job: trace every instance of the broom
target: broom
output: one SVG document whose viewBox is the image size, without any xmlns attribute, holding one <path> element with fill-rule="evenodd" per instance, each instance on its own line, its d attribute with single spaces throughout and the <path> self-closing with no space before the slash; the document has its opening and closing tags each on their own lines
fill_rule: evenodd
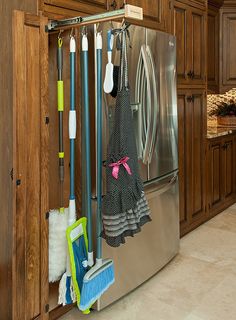
<svg viewBox="0 0 236 320">
<path fill-rule="evenodd" d="M 88 271 L 84 277 L 82 286 L 80 303 L 79 308 L 83 311 L 89 309 L 96 300 L 100 298 L 103 293 L 107 290 L 114 281 L 114 267 L 112 259 L 102 259 L 102 241 L 101 237 L 102 227 L 101 214 L 102 192 L 102 40 L 101 33 L 97 33 L 96 40 L 97 66 L 97 78 L 96 86 L 97 121 L 97 247 L 96 264 Z M 91 219 L 91 215 L 87 217 Z"/>
<path fill-rule="evenodd" d="M 75 144 L 74 146 L 76 135 L 76 122 L 75 99 L 75 58 L 76 46 L 75 39 L 71 34 L 70 43 L 70 103 L 69 126 L 70 148 L 70 192 L 69 207 L 68 228 L 76 221 L 76 207 L 75 203 L 74 180 L 74 166 Z M 58 303 L 65 305 L 70 304 L 76 301 L 76 294 L 73 287 L 72 279 L 70 261 L 70 257 L 67 249 L 67 264 L 66 271 L 63 275 L 60 282 L 59 287 L 59 296 Z"/>
</svg>

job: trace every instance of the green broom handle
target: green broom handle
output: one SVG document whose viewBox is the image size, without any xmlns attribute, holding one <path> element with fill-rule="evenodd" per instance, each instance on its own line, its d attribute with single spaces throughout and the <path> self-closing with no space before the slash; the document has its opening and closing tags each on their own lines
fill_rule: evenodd
<svg viewBox="0 0 236 320">
<path fill-rule="evenodd" d="M 59 169 L 60 191 L 60 212 L 64 212 L 64 199 L 63 195 L 64 183 L 64 156 L 63 135 L 63 122 L 64 100 L 64 90 L 62 78 L 63 59 L 63 55 L 62 48 L 63 42 L 61 37 L 58 37 L 57 61 L 58 76 L 57 87 L 58 108 L 59 120 L 59 151 L 58 155 L 59 161 Z"/>
<path fill-rule="evenodd" d="M 101 260 L 102 256 L 102 240 L 101 236 L 102 228 L 102 218 L 101 214 L 102 198 L 102 38 L 101 33 L 97 33 L 96 40 L 97 67 L 97 75 L 96 84 L 97 88 L 96 97 L 97 101 L 96 102 L 97 110 L 96 114 L 97 126 L 97 232 L 96 230 L 97 236 L 97 249 L 96 258 Z"/>
</svg>

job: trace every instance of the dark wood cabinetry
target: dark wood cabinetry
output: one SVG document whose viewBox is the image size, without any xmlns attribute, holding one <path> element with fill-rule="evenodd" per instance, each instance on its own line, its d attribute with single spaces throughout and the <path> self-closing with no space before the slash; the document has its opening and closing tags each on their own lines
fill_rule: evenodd
<svg viewBox="0 0 236 320">
<path fill-rule="evenodd" d="M 236 197 L 235 174 L 235 165 L 234 165 L 236 158 L 236 141 L 235 135 L 229 135 L 225 137 L 221 137 L 214 139 L 208 141 L 207 154 L 207 164 L 208 168 L 207 171 L 208 179 L 207 177 L 208 193 L 208 204 L 209 216 L 213 216 L 220 212 L 230 205 L 235 202 Z"/>
<path fill-rule="evenodd" d="M 209 92 L 218 93 L 223 93 L 236 86 L 236 63 L 234 57 L 234 53 L 236 49 L 236 42 L 235 38 L 236 28 L 236 3 L 233 1 L 219 1 L 215 3 L 211 0 L 209 0 L 208 19 L 208 88 Z"/>
<path fill-rule="evenodd" d="M 181 234 L 184 234 L 205 219 L 205 167 L 205 104 L 206 94 L 205 90 L 200 90 L 195 89 L 191 90 L 178 90 L 178 104 L 179 126 L 179 161 L 180 183 L 180 214 Z"/>
<path fill-rule="evenodd" d="M 173 1 L 172 16 L 172 31 L 177 39 L 177 69 L 178 85 L 190 85 L 194 86 L 203 85 L 206 83 L 206 11 L 199 9 L 178 1 Z"/>
<path fill-rule="evenodd" d="M 222 49 L 221 47 L 222 53 L 222 87 L 226 90 L 236 86 L 236 62 L 235 58 L 236 46 L 236 36 L 235 38 L 236 30 L 236 6 L 233 12 L 222 12 L 222 28 L 221 32 L 222 40 Z"/>
<path fill-rule="evenodd" d="M 219 80 L 219 27 L 219 9 L 216 8 L 212 6 L 209 6 L 208 9 L 208 63 L 208 89 L 213 91 L 217 91 Z"/>
</svg>

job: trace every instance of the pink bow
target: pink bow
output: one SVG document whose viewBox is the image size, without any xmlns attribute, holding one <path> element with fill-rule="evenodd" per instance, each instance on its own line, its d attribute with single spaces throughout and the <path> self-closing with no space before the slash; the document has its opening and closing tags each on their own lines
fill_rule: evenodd
<svg viewBox="0 0 236 320">
<path fill-rule="evenodd" d="M 118 179 L 118 177 L 120 165 L 123 165 L 129 175 L 132 175 L 131 170 L 128 164 L 127 165 L 127 161 L 131 158 L 127 157 L 125 157 L 118 161 L 119 162 L 109 164 L 109 167 L 113 167 L 112 174 L 115 179 Z"/>
</svg>

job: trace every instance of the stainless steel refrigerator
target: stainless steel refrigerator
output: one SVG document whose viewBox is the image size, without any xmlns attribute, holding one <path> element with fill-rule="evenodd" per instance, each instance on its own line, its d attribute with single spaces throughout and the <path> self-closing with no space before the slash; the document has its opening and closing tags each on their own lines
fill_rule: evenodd
<svg viewBox="0 0 236 320">
<path fill-rule="evenodd" d="M 177 110 L 176 69 L 176 42 L 175 37 L 169 34 L 135 26 L 129 26 L 131 47 L 128 51 L 129 82 L 131 93 L 131 101 L 140 168 L 140 173 L 144 183 L 146 196 L 151 210 L 152 221 L 143 226 L 142 231 L 131 238 L 127 238 L 126 243 L 118 248 L 111 248 L 103 241 L 103 258 L 113 258 L 115 270 L 115 282 L 97 303 L 97 309 L 100 310 L 133 290 L 155 274 L 162 268 L 178 253 L 179 247 L 178 160 L 178 133 Z M 103 141 L 104 161 L 106 157 L 106 148 L 112 128 L 114 117 L 115 99 L 110 96 L 104 94 L 103 119 Z M 106 48 L 106 34 L 111 25 L 107 22 L 98 28 L 103 32 L 103 56 L 104 74 L 107 61 Z M 119 66 L 119 51 L 113 50 L 113 63 Z M 96 200 L 96 183 L 94 179 L 93 195 Z M 105 187 L 105 167 L 104 169 L 104 183 Z M 120 26 L 116 23 L 112 27 Z M 96 127 L 93 132 L 96 136 Z M 96 205 L 94 200 L 94 210 Z"/>
</svg>

